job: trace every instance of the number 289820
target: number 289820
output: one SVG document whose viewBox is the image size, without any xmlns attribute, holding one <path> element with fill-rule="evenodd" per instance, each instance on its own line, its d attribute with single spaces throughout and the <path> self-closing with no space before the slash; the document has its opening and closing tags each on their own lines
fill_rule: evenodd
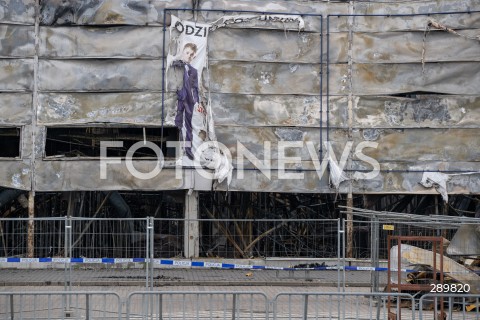
<svg viewBox="0 0 480 320">
<path fill-rule="evenodd" d="M 470 292 L 470 285 L 468 284 L 430 284 L 431 288 L 430 292 L 433 293 L 466 293 Z"/>
</svg>

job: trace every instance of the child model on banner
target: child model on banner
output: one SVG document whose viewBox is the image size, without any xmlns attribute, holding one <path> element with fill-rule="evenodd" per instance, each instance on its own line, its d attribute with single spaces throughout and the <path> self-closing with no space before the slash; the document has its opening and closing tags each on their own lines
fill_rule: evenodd
<svg viewBox="0 0 480 320">
<path fill-rule="evenodd" d="M 181 60 L 177 60 L 173 62 L 173 67 L 183 67 L 183 85 L 177 91 L 177 110 L 175 118 L 175 125 L 180 129 L 184 143 L 184 147 L 185 153 L 190 160 L 194 160 L 194 153 L 195 147 L 205 139 L 205 110 L 200 102 L 198 74 L 197 70 L 191 64 L 197 52 L 197 46 L 193 43 L 185 43 L 181 56 Z"/>
</svg>

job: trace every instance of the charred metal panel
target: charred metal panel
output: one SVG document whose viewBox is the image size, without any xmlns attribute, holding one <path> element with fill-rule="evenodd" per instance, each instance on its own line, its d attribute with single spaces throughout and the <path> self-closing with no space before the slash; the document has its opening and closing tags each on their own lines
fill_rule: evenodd
<svg viewBox="0 0 480 320">
<path fill-rule="evenodd" d="M 20 24 L 33 25 L 35 22 L 35 0 L 5 0 L 0 3 L 0 21 L 3 23 L 9 23 Z"/>
<path fill-rule="evenodd" d="M 400 160 L 396 161 L 380 162 L 380 169 L 387 172 L 392 171 L 406 172 L 415 171 L 421 172 L 426 171 L 434 172 L 438 171 L 467 172 L 480 172 L 480 162 L 468 161 L 457 161 L 453 162 L 445 161 L 436 161 L 424 160 L 414 163 L 410 161 L 404 161 Z M 354 156 L 348 168 L 354 171 L 360 170 L 365 172 L 372 171 L 372 165 L 364 161 L 360 161 Z M 367 155 L 369 149 L 365 148 L 362 152 Z"/>
<path fill-rule="evenodd" d="M 217 126 L 230 126 L 230 125 L 255 127 L 256 126 L 289 126 L 318 127 L 320 123 L 320 98 L 315 96 L 263 95 L 245 95 L 223 94 L 212 94 L 212 108 L 214 111 L 214 118 Z M 323 125 L 326 125 L 326 110 L 323 110 Z M 335 107 L 341 108 L 341 103 L 334 103 Z M 326 98 L 322 103 L 326 106 Z"/>
<path fill-rule="evenodd" d="M 39 124 L 69 124 L 92 123 L 98 122 L 107 123 L 126 123 L 161 124 L 161 105 L 162 97 L 161 93 L 70 93 L 66 94 L 54 93 L 41 93 L 39 96 L 39 103 L 37 119 Z"/>
<path fill-rule="evenodd" d="M 220 191 L 244 191 L 267 192 L 281 192 L 304 193 L 331 193 L 334 191 L 329 185 L 328 176 L 324 174 L 324 178 L 320 180 L 316 172 L 314 171 L 292 171 L 292 173 L 303 175 L 303 179 L 280 179 L 278 175 L 278 171 L 272 170 L 271 178 L 269 179 L 258 170 L 249 170 L 244 172 L 244 179 L 233 179 L 231 184 L 227 187 L 226 183 L 222 183 L 215 187 L 215 190 Z"/>
<path fill-rule="evenodd" d="M 15 57 L 22 58 L 33 57 L 35 53 L 34 42 L 34 26 L 5 25 L 0 25 L 0 57 Z"/>
<path fill-rule="evenodd" d="M 300 148 L 287 148 L 284 158 L 300 157 L 302 161 L 285 164 L 292 171 L 306 173 L 303 180 L 277 180 L 278 172 L 273 171 L 271 181 L 255 170 L 246 171 L 246 179 L 234 179 L 228 190 L 291 192 L 350 192 L 350 181 L 343 182 L 338 191 L 329 187 L 328 172 L 319 180 L 305 142 L 311 143 L 317 155 L 322 141 L 330 139 L 338 160 L 348 141 L 353 139 L 353 148 L 365 140 L 379 143 L 377 148 L 364 148 L 363 153 L 379 161 L 383 171 L 373 180 L 351 181 L 354 193 L 437 193 L 419 185 L 423 170 L 480 170 L 478 134 L 480 73 L 477 38 L 480 28 L 480 15 L 475 13 L 421 16 L 338 16 L 344 14 L 400 14 L 479 10 L 478 0 L 364 2 L 224 0 L 135 0 L 42 0 L 40 4 L 40 26 L 38 35 L 33 35 L 35 1 L 8 0 L 0 4 L 0 57 L 9 58 L 0 61 L 0 108 L 2 125 L 22 125 L 22 160 L 6 161 L 0 179 L 0 186 L 28 189 L 30 185 L 32 146 L 35 159 L 36 189 L 40 191 L 66 190 L 151 190 L 186 189 L 194 186 L 194 172 L 187 169 L 181 179 L 175 180 L 173 165 L 152 180 L 142 180 L 134 177 L 124 165 L 109 165 L 108 180 L 99 179 L 99 160 L 44 160 L 45 126 L 80 125 L 86 124 L 174 126 L 177 79 L 169 78 L 169 86 L 162 96 L 163 8 L 186 8 L 175 12 L 181 18 L 208 23 L 235 12 L 192 12 L 191 8 L 297 13 L 305 20 L 305 32 L 299 32 L 293 24 L 252 20 L 211 31 L 209 41 L 209 69 L 205 69 L 204 86 L 210 88 L 212 107 L 218 140 L 229 148 L 235 159 L 238 140 L 260 160 L 265 156 L 263 141 L 271 141 L 273 167 L 277 166 L 279 141 L 300 142 Z M 453 176 L 448 185 L 449 193 L 477 193 L 480 189 L 478 176 Z M 10 59 L 35 57 L 35 36 L 39 39 L 38 106 L 33 106 L 34 59 Z M 352 156 L 347 174 L 351 178 L 355 170 L 371 171 L 371 165 Z M 329 101 L 326 100 L 327 68 L 326 64 L 327 14 L 329 18 Z M 427 34 L 430 19 L 454 29 L 459 35 L 431 28 Z M 153 161 L 136 161 L 134 166 L 144 173 L 152 169 Z M 33 109 L 39 126 L 31 128 Z M 323 74 L 323 101 L 320 95 L 320 75 Z M 306 12 L 323 15 L 323 20 L 318 16 L 305 16 Z M 324 62 L 323 71 L 320 65 L 321 56 Z M 406 172 L 390 172 L 386 170 L 402 170 Z M 162 97 L 165 108 L 162 115 Z"/>
<path fill-rule="evenodd" d="M 32 94 L 28 93 L 0 93 L 0 124 L 30 124 L 32 120 L 32 113 L 31 109 L 32 101 Z"/>
<path fill-rule="evenodd" d="M 80 27 L 41 27 L 39 35 L 40 39 L 39 54 L 42 57 L 55 58 L 61 57 L 74 58 L 161 58 L 163 50 L 163 32 L 161 27 L 112 27 L 108 28 Z"/>
<path fill-rule="evenodd" d="M 430 189 L 426 189 L 418 183 L 422 178 L 423 172 L 383 172 L 373 180 L 366 180 L 352 181 L 353 191 L 355 193 L 373 193 L 380 194 L 399 193 L 434 194 L 439 194 L 434 188 Z M 477 175 L 452 175 L 450 179 L 447 183 L 447 189 L 449 194 L 466 194 L 476 192 L 472 190 L 479 190 L 480 184 L 480 180 Z"/>
<path fill-rule="evenodd" d="M 338 63 L 340 64 L 329 64 L 328 68 L 329 68 L 328 78 L 329 88 L 329 96 L 348 96 L 348 76 L 349 72 L 348 68 L 348 64 Z M 325 76 L 323 83 L 323 91 L 326 95 L 326 86 L 327 80 Z M 323 74 L 325 75 L 326 71 L 324 70 Z"/>
<path fill-rule="evenodd" d="M 0 91 L 31 91 L 33 88 L 33 59 L 4 59 L 0 61 Z"/>
<path fill-rule="evenodd" d="M 108 164 L 106 172 L 106 179 L 101 179 L 100 172 L 100 159 L 96 160 L 89 160 L 77 161 L 73 160 L 63 161 L 36 161 L 36 187 L 38 191 L 51 191 L 60 190 L 65 191 L 88 190 L 162 190 L 188 189 L 194 186 L 191 177 L 186 172 L 183 179 L 175 179 L 175 168 L 165 168 L 155 177 L 151 179 L 140 179 L 136 177 L 128 170 L 124 161 L 120 164 Z M 143 161 L 133 161 L 134 167 L 140 172 L 146 173 L 150 172 L 155 168 L 156 162 L 145 160 Z"/>
<path fill-rule="evenodd" d="M 478 47 L 478 40 L 470 40 L 480 34 L 480 29 L 458 31 L 461 36 L 441 31 L 431 31 L 426 35 L 422 32 L 356 33 L 353 36 L 353 47 L 352 58 L 355 63 L 417 63 L 423 60 L 427 63 L 436 62 L 457 61 L 480 61 L 480 57 Z"/>
<path fill-rule="evenodd" d="M 210 83 L 212 92 L 251 94 L 304 94 L 319 95 L 320 91 L 320 66 L 315 64 L 298 64 L 294 63 L 288 64 L 262 63 L 245 63 L 232 61 L 227 63 L 223 62 L 210 62 Z"/>
<path fill-rule="evenodd" d="M 41 161 L 44 157 L 45 152 L 46 132 L 46 127 L 44 126 L 37 126 L 35 127 L 34 136 L 35 140 L 34 147 L 34 151 L 33 149 L 35 161 Z"/>
<path fill-rule="evenodd" d="M 408 92 L 421 91 L 450 94 L 457 94 L 470 95 L 479 93 L 480 73 L 480 63 L 476 62 L 454 62 L 450 63 L 434 63 L 426 64 L 423 73 L 421 64 L 353 64 L 353 94 L 359 95 L 395 94 Z"/>
<path fill-rule="evenodd" d="M 452 255 L 460 255 L 464 256 L 473 255 L 477 255 L 480 251 L 480 234 L 477 225 L 473 224 L 471 225 L 465 224 L 461 225 L 450 242 L 447 249 L 447 254 Z"/>
<path fill-rule="evenodd" d="M 417 182 L 422 180 L 422 172 L 381 172 L 375 179 L 367 180 L 357 180 L 359 181 L 352 180 L 352 185 L 354 192 L 363 193 L 381 193 L 383 194 L 392 192 L 411 193 L 427 193 L 436 194 L 435 189 L 429 190 L 424 188 Z"/>
<path fill-rule="evenodd" d="M 41 3 L 41 24 L 46 25 L 68 25 L 72 24 L 81 25 L 140 25 L 163 24 L 163 11 L 165 7 L 184 8 L 191 8 L 191 0 L 155 0 L 151 1 L 143 0 L 138 1 L 122 0 L 86 0 L 82 1 L 70 0 L 43 0 Z"/>
<path fill-rule="evenodd" d="M 440 1 L 430 0 L 416 2 L 410 1 L 402 1 L 385 3 L 381 3 L 374 1 L 364 3 L 360 2 L 355 4 L 355 11 L 373 14 L 404 14 L 421 13 L 444 12 L 454 12 L 461 11 L 468 12 L 478 5 L 478 1 L 472 0 L 459 1 L 453 0 L 444 0 Z"/>
<path fill-rule="evenodd" d="M 373 97 L 360 97 L 355 100 L 354 111 L 354 126 L 366 128 L 377 127 L 403 127 L 407 128 L 414 127 L 448 127 L 479 128 L 478 118 L 480 119 L 480 96 L 453 96 L 431 95 L 419 95 L 414 98 L 406 98 L 382 96 Z"/>
<path fill-rule="evenodd" d="M 5 188 L 9 188 L 25 190 L 31 190 L 31 175 L 30 162 L 27 158 L 27 160 L 1 160 L 0 162 L 2 169 L 0 172 L 0 186 Z"/>
<path fill-rule="evenodd" d="M 39 63 L 39 89 L 43 91 L 128 91 L 151 90 L 161 90 L 162 74 L 162 64 L 154 60 L 118 60 L 111 59 L 107 60 L 41 60 Z"/>
<path fill-rule="evenodd" d="M 212 49 L 209 53 L 209 57 L 210 61 L 214 60 L 245 61 L 283 62 L 294 63 L 305 63 L 320 62 L 320 51 L 321 33 L 293 32 L 295 31 L 286 32 L 282 30 L 264 30 L 242 29 L 218 29 L 210 33 L 209 40 L 209 45 Z"/>
<path fill-rule="evenodd" d="M 330 33 L 329 40 L 333 45 L 329 45 L 328 60 L 328 64 L 343 63 L 347 63 L 348 61 L 349 42 L 348 41 L 348 33 Z M 322 63 L 327 63 L 327 59 L 324 55 L 323 58 Z M 328 50 L 324 45 L 324 51 Z"/>
<path fill-rule="evenodd" d="M 413 128 L 409 129 L 367 129 L 355 130 L 354 135 L 354 140 L 359 142 L 364 140 L 377 142 L 379 146 L 375 149 L 365 149 L 364 154 L 369 156 L 380 162 L 397 161 L 403 161 L 412 162 L 413 166 L 416 162 L 427 161 L 445 161 L 449 162 L 462 161 L 478 161 L 480 158 L 480 139 L 478 139 L 479 129 L 420 129 Z"/>
<path fill-rule="evenodd" d="M 476 14 L 435 14 L 411 16 L 394 16 L 397 14 L 413 14 L 419 12 L 419 6 L 405 6 L 404 3 L 397 5 L 393 3 L 379 5 L 378 3 L 362 4 L 356 2 L 354 11 L 349 14 L 380 14 L 380 16 L 354 16 L 352 23 L 352 29 L 356 32 L 365 32 L 418 31 L 425 32 L 430 18 L 455 30 L 480 28 L 480 17 Z M 349 31 L 349 16 L 336 16 L 335 14 L 330 17 L 330 27 L 333 32 L 344 32 Z M 434 5 L 428 4 L 422 5 L 422 12 L 429 12 L 433 13 L 440 12 L 467 12 L 471 10 L 478 10 L 478 4 L 475 0 L 471 0 L 469 8 L 465 8 L 462 10 L 440 10 Z M 463 7 L 464 1 L 443 1 L 439 2 L 435 1 L 435 4 L 449 3 Z"/>
<path fill-rule="evenodd" d="M 224 144 L 230 151 L 233 157 L 237 158 L 237 142 L 240 142 L 248 150 L 259 159 L 265 159 L 264 141 L 269 141 L 271 144 L 270 153 L 271 151 L 271 159 L 279 159 L 279 142 L 283 141 L 287 143 L 299 143 L 299 147 L 289 147 L 285 149 L 285 158 L 290 157 L 301 157 L 302 160 L 312 160 L 306 142 L 311 143 L 318 156 L 318 152 L 320 145 L 320 130 L 316 128 L 290 127 L 227 127 L 219 126 L 216 131 L 218 140 Z M 333 146 L 334 152 L 340 157 L 347 140 L 347 133 L 343 130 L 336 130 L 330 134 L 331 141 L 334 141 Z M 324 131 L 322 136 L 326 137 L 326 132 Z"/>
</svg>

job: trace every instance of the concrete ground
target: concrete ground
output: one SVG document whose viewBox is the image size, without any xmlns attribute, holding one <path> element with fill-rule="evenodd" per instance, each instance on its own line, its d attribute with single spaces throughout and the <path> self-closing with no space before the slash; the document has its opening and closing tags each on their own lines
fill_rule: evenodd
<svg viewBox="0 0 480 320">
<path fill-rule="evenodd" d="M 308 271 L 302 270 L 293 271 L 281 270 L 244 270 L 234 269 L 156 268 L 153 272 L 154 286 L 273 286 L 302 287 L 337 287 L 338 279 L 343 279 L 343 272 L 327 270 L 312 270 Z M 71 271 L 62 269 L 2 269 L 0 273 L 0 287 L 23 286 L 63 286 L 69 276 L 72 285 L 81 287 L 90 286 L 144 286 L 146 282 L 146 270 L 137 268 L 133 269 L 111 268 L 97 268 L 82 266 L 72 268 Z M 370 287 L 372 272 L 368 271 L 346 271 L 345 276 L 346 287 Z M 385 272 L 379 272 L 380 287 L 385 286 L 387 278 Z"/>
</svg>

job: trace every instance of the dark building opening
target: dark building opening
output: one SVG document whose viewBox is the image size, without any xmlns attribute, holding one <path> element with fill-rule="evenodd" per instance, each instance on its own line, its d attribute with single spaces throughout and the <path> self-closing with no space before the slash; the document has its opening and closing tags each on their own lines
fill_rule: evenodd
<svg viewBox="0 0 480 320">
<path fill-rule="evenodd" d="M 146 141 L 154 144 L 160 148 L 165 158 L 175 158 L 175 148 L 167 148 L 166 141 L 178 141 L 179 137 L 178 129 L 175 127 L 156 127 L 57 127 L 48 127 L 46 133 L 45 156 L 50 158 L 67 157 L 100 157 L 101 153 L 101 141 L 113 141 L 122 142 L 122 146 L 114 147 L 109 146 L 106 148 L 108 157 L 125 157 L 130 148 L 137 142 Z M 134 158 L 156 158 L 155 150 L 147 146 L 138 148 L 133 155 Z"/>
<path fill-rule="evenodd" d="M 0 158 L 16 158 L 20 157 L 20 146 L 21 132 L 21 128 L 16 127 L 12 128 L 0 128 Z"/>
</svg>

